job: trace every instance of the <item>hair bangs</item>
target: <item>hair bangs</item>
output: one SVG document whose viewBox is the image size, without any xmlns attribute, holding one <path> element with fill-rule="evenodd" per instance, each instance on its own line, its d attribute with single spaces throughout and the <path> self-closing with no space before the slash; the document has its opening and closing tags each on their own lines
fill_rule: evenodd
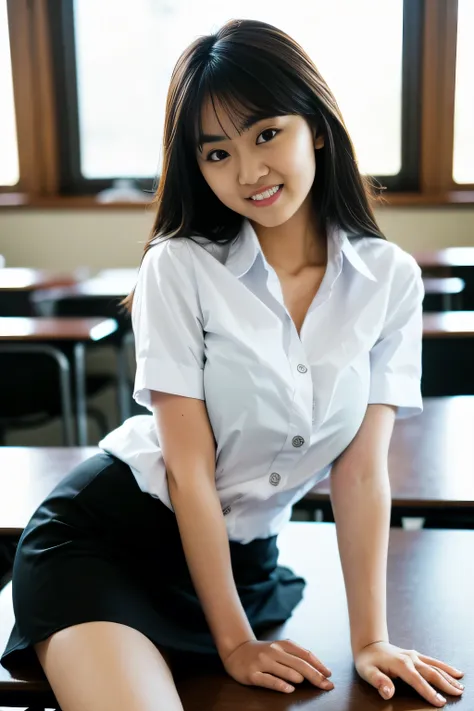
<svg viewBox="0 0 474 711">
<path fill-rule="evenodd" d="M 191 109 L 187 114 L 191 120 L 187 128 L 187 138 L 194 148 L 201 146 L 203 134 L 202 115 L 206 100 L 211 102 L 216 118 L 224 134 L 229 137 L 222 124 L 222 117 L 226 115 L 240 136 L 254 121 L 276 116 L 299 113 L 294 97 L 295 95 L 288 83 L 282 84 L 278 77 L 277 68 L 261 60 L 255 63 L 254 58 L 243 54 L 241 63 L 227 57 L 221 58 L 215 63 L 211 57 L 203 72 Z"/>
</svg>

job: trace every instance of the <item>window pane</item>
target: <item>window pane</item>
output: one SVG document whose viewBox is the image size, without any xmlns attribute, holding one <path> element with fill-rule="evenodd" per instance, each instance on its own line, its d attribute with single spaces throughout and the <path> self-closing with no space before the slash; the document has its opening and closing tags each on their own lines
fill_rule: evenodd
<svg viewBox="0 0 474 711">
<path fill-rule="evenodd" d="M 336 96 L 354 142 L 362 171 L 376 175 L 396 175 L 401 169 L 401 105 L 403 0 L 330 0 L 293 0 L 290 13 L 287 3 L 257 3 L 252 0 L 115 0 L 74 0 L 82 173 L 87 178 L 101 178 L 117 176 L 154 176 L 158 171 L 165 99 L 172 69 L 181 51 L 198 36 L 215 30 L 232 17 L 263 20 L 283 29 L 296 39 L 310 54 Z"/>
<path fill-rule="evenodd" d="M 474 44 L 472 40 L 474 33 L 474 4 L 472 0 L 458 0 L 458 25 L 457 48 L 455 110 L 454 134 L 453 177 L 456 183 L 474 183 L 474 82 L 473 78 L 474 62 Z"/>
<path fill-rule="evenodd" d="M 6 0 L 0 0 L 0 104 L 1 108 L 0 115 L 0 185 L 7 186 L 15 186 L 19 180 L 19 169 L 15 113 L 13 93 L 12 74 L 9 38 Z"/>
</svg>

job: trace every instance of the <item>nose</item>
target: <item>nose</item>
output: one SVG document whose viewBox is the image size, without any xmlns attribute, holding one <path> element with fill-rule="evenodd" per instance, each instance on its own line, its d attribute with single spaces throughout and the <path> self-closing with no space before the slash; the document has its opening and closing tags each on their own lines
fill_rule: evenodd
<svg viewBox="0 0 474 711">
<path fill-rule="evenodd" d="M 269 168 L 263 163 L 259 157 L 250 155 L 241 158 L 239 167 L 238 178 L 240 185 L 253 185 L 258 183 L 259 179 L 269 174 Z"/>
</svg>

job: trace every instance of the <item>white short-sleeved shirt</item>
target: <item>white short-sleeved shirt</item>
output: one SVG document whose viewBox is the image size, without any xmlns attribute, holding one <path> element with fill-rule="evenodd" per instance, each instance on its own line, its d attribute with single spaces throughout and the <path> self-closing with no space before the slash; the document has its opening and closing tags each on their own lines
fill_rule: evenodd
<svg viewBox="0 0 474 711">
<path fill-rule="evenodd" d="M 137 363 L 134 399 L 150 410 L 150 389 L 205 400 L 216 443 L 216 484 L 230 539 L 244 543 L 277 534 L 290 518 L 292 505 L 330 473 L 331 465 L 355 437 L 370 403 L 382 403 L 398 406 L 398 418 L 422 412 L 420 388 L 423 286 L 419 267 L 413 258 L 393 243 L 371 237 L 349 239 L 343 230 L 333 227 L 328 230 L 328 263 L 323 281 L 308 311 L 299 335 L 285 306 L 278 277 L 265 258 L 254 230 L 246 219 L 238 237 L 231 245 L 216 245 L 202 238 L 159 239 L 146 255 L 140 269 L 132 313 Z M 152 413 L 129 418 L 100 442 L 99 446 L 129 464 L 141 489 L 158 498 L 171 509 L 165 466 Z"/>
</svg>

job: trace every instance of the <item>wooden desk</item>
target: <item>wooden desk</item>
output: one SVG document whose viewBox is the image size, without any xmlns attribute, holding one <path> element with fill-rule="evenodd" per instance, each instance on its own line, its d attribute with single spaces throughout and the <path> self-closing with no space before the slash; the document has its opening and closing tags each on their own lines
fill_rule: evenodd
<svg viewBox="0 0 474 711">
<path fill-rule="evenodd" d="M 82 280 L 73 284 L 65 285 L 57 285 L 53 288 L 45 289 L 35 294 L 35 302 L 40 309 L 42 304 L 58 302 L 62 300 L 73 299 L 121 300 L 132 291 L 136 284 L 138 273 L 138 269 L 109 269 L 101 271 L 93 277 Z"/>
<path fill-rule="evenodd" d="M 455 277 L 434 278 L 424 277 L 423 282 L 425 294 L 423 305 L 424 310 L 433 312 L 458 310 L 462 308 L 462 293 L 465 288 L 465 283 L 462 279 Z"/>
<path fill-rule="evenodd" d="M 36 313 L 43 316 L 63 316 L 68 315 L 111 318 L 117 320 L 118 326 L 115 351 L 117 359 L 120 414 L 122 421 L 131 416 L 132 393 L 129 386 L 128 361 L 127 351 L 133 340 L 129 315 L 120 306 L 120 301 L 134 289 L 138 273 L 138 269 L 107 269 L 100 272 L 94 277 L 70 286 L 36 291 L 32 298 Z"/>
<path fill-rule="evenodd" d="M 0 291 L 31 291 L 36 289 L 68 286 L 88 276 L 89 269 L 80 269 L 69 272 L 59 273 L 50 270 L 22 268 L 13 268 L 7 267 L 0 270 Z"/>
<path fill-rule="evenodd" d="M 465 288 L 462 299 L 463 303 L 462 308 L 474 310 L 474 247 L 458 247 L 435 251 L 432 250 L 415 252 L 413 255 L 417 261 L 425 275 L 452 277 L 457 277 L 462 278 L 465 282 Z"/>
<path fill-rule="evenodd" d="M 384 701 L 375 689 L 361 679 L 354 670 L 350 646 L 347 606 L 334 524 L 290 523 L 279 537 L 280 561 L 304 576 L 308 584 L 302 601 L 287 624 L 265 636 L 269 639 L 291 639 L 313 651 L 331 669 L 335 690 L 325 692 L 305 683 L 289 696 L 259 688 L 240 685 L 225 673 L 201 672 L 179 679 L 178 688 L 185 711 L 240 711 L 244 710 L 267 711 L 369 711 L 428 711 L 434 708 L 405 683 L 395 679 L 396 694 L 390 702 Z M 472 640 L 474 636 L 474 619 L 471 608 L 474 597 L 474 576 L 466 574 L 466 562 L 471 559 L 474 546 L 474 531 L 407 531 L 396 529 L 391 531 L 388 562 L 388 617 L 390 634 L 393 643 L 446 661 L 464 672 L 465 692 L 456 702 L 458 711 L 471 711 L 474 706 L 474 657 L 472 653 Z M 32 674 L 28 682 L 13 678 L 0 666 L 0 706 L 7 702 L 16 706 L 34 705 L 39 710 L 41 702 L 54 706 L 54 699 L 47 682 Z M 4 648 L 13 623 L 10 585 L 0 595 L 0 648 Z M 448 696 L 448 701 L 453 703 L 454 696 Z"/>
<path fill-rule="evenodd" d="M 445 398 L 424 398 L 424 413 L 413 418 L 396 421 L 389 451 L 389 471 L 392 496 L 392 508 L 401 516 L 426 516 L 434 512 L 440 516 L 444 513 L 452 516 L 455 512 L 459 517 L 474 518 L 474 396 Z M 304 507 L 315 509 L 321 507 L 326 514 L 330 513 L 329 478 L 316 486 L 306 497 Z"/>
<path fill-rule="evenodd" d="M 474 311 L 453 311 L 455 312 L 431 313 L 423 313 L 423 338 L 474 338 Z"/>
<path fill-rule="evenodd" d="M 416 251 L 413 255 L 419 265 L 423 269 L 441 268 L 444 267 L 454 268 L 463 267 L 474 268 L 474 247 L 457 247 L 453 248 L 448 248 L 440 250 L 424 250 Z"/>
<path fill-rule="evenodd" d="M 76 384 L 76 406 L 78 437 L 78 444 L 87 445 L 86 386 L 85 357 L 85 347 L 87 343 L 99 342 L 107 338 L 117 330 L 117 323 L 111 319 L 89 318 L 22 318 L 8 317 L 0 319 L 0 353 L 43 353 L 55 359 L 58 365 L 61 379 L 61 391 L 63 407 L 63 420 L 65 439 L 67 443 L 72 444 L 72 400 L 69 362 L 61 348 L 66 343 L 72 345 Z"/>
<path fill-rule="evenodd" d="M 31 304 L 31 296 L 36 290 L 70 286 L 89 276 L 88 268 L 82 268 L 68 272 L 60 273 L 49 270 L 21 268 L 0 268 L 0 316 L 34 316 Z"/>
<path fill-rule="evenodd" d="M 77 466 L 101 450 L 96 447 L 0 447 L 0 537 L 18 539 L 32 515 L 45 498 L 64 477 Z"/>
</svg>

